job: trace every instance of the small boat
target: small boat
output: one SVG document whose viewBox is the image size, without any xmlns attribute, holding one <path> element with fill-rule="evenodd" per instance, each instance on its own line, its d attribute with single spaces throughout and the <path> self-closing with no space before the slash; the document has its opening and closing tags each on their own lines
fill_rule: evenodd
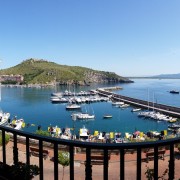
<svg viewBox="0 0 180 180">
<path fill-rule="evenodd" d="M 124 104 L 119 106 L 121 108 L 126 108 L 130 106 L 129 104 Z"/>
<path fill-rule="evenodd" d="M 7 125 L 8 124 L 8 120 L 10 116 L 10 113 L 5 113 L 2 111 L 0 111 L 0 125 Z"/>
<path fill-rule="evenodd" d="M 173 129 L 179 129 L 180 127 L 180 123 L 174 123 L 176 124 L 168 125 L 168 128 Z"/>
<path fill-rule="evenodd" d="M 112 115 L 108 114 L 106 115 L 104 115 L 103 118 L 106 119 L 112 118 Z"/>
<path fill-rule="evenodd" d="M 74 104 L 69 104 L 66 106 L 66 110 L 71 110 L 80 109 L 82 107 L 80 105 Z"/>
<path fill-rule="evenodd" d="M 13 121 L 7 126 L 17 130 L 21 130 L 22 128 L 25 124 L 23 119 L 13 119 L 15 120 L 11 120 Z"/>
<path fill-rule="evenodd" d="M 133 112 L 141 111 L 141 108 L 134 108 L 130 111 Z"/>
<path fill-rule="evenodd" d="M 68 101 L 68 99 L 66 98 L 54 96 L 52 97 L 50 98 L 52 99 L 50 99 L 52 103 L 67 103 Z"/>
<path fill-rule="evenodd" d="M 175 94 L 179 94 L 179 91 L 175 90 L 171 90 L 170 93 Z"/>
<path fill-rule="evenodd" d="M 88 139 L 89 135 L 90 134 L 88 129 L 84 126 L 79 130 L 79 138 L 82 139 Z"/>
<path fill-rule="evenodd" d="M 81 113 L 76 115 L 78 119 L 94 119 L 95 117 L 95 115 L 93 115 L 86 113 Z"/>
<path fill-rule="evenodd" d="M 121 105 L 125 104 L 124 103 L 124 102 L 119 101 L 121 102 L 112 102 L 112 105 L 116 106 Z"/>
</svg>

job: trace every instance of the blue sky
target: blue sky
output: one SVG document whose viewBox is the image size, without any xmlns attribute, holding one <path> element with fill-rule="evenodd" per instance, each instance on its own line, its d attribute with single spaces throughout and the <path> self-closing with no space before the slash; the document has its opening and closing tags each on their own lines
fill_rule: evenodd
<svg viewBox="0 0 180 180">
<path fill-rule="evenodd" d="M 14 66 L 29 58 L 33 58 L 44 59 L 58 63 L 67 65 L 88 67 L 93 69 L 114 72 L 123 76 L 139 76 L 148 75 L 180 73 L 180 0 L 85 0 L 15 0 L 2 0 L 0 3 L 0 61 L 1 59 L 0 68 L 2 69 Z"/>
</svg>

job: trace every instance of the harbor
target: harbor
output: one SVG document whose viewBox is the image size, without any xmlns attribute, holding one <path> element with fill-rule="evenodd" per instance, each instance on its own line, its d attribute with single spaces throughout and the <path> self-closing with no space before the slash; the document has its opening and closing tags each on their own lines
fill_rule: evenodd
<svg viewBox="0 0 180 180">
<path fill-rule="evenodd" d="M 121 138 L 125 137 L 125 133 L 132 134 L 137 131 L 147 134 L 147 132 L 154 131 L 161 133 L 161 131 L 168 130 L 170 124 L 175 124 L 164 120 L 159 120 L 148 117 L 139 117 L 138 114 L 144 111 L 148 111 L 148 106 L 136 106 L 133 103 L 139 103 L 137 101 L 130 103 L 130 97 L 142 101 L 144 100 L 144 105 L 148 105 L 147 98 L 147 90 L 142 89 L 141 80 L 140 80 L 135 83 L 129 84 L 119 84 L 113 85 L 122 87 L 123 89 L 107 91 L 106 96 L 95 94 L 88 96 L 77 96 L 77 100 L 79 98 L 83 99 L 87 98 L 86 102 L 72 102 L 72 104 L 78 104 L 79 109 L 72 109 L 71 106 L 68 106 L 69 102 L 57 103 L 51 103 L 51 94 L 54 90 L 50 88 L 39 89 L 41 88 L 17 88 L 2 87 L 2 96 L 1 107 L 3 111 L 10 112 L 11 116 L 11 120 L 15 115 L 20 119 L 24 119 L 27 126 L 23 127 L 23 131 L 31 132 L 35 133 L 39 126 L 40 126 L 42 130 L 47 131 L 50 126 L 54 127 L 65 128 L 75 129 L 70 133 L 79 135 L 79 130 L 84 126 L 89 130 L 91 135 L 94 135 L 94 131 L 110 133 L 110 132 L 117 133 L 121 133 Z M 173 104 L 180 102 L 178 93 L 177 96 L 166 91 L 166 86 L 165 88 L 162 100 L 160 95 L 157 100 L 163 103 L 155 103 L 158 104 L 166 104 L 163 101 Z M 76 87 L 75 92 L 88 92 L 92 91 L 97 93 L 97 90 L 107 86 L 107 84 L 102 85 L 98 84 L 90 87 Z M 153 111 L 153 105 L 151 96 L 152 92 L 150 89 L 149 107 L 149 111 Z M 67 90 L 67 86 L 62 86 L 57 88 L 57 92 L 64 92 Z M 72 113 L 76 112 L 80 112 L 80 113 L 76 121 L 72 120 Z M 162 88 L 158 90 L 159 81 L 156 83 L 157 87 L 153 91 L 157 92 L 162 92 Z M 129 107 L 119 107 L 123 105 L 122 102 L 125 104 L 129 104 Z M 62 98 L 74 98 L 74 94 L 73 96 L 65 96 Z M 135 86 L 142 90 L 138 93 Z M 157 112 L 156 107 L 158 106 L 154 105 L 154 111 Z M 166 115 L 168 114 L 158 111 L 162 114 Z M 169 115 L 174 118 L 178 116 Z M 109 88 L 111 89 L 112 85 L 110 83 Z M 66 106 L 70 107 L 70 109 L 66 109 Z M 169 99 L 163 98 L 169 96 Z M 174 107 L 173 105 L 169 105 L 167 106 Z M 141 111 L 137 111 L 140 107 Z M 168 131 L 168 133 L 172 133 L 172 131 Z M 91 102 L 88 98 L 91 97 Z M 119 101 L 123 101 L 119 104 L 118 106 Z M 170 89 L 174 89 L 171 86 Z"/>
</svg>

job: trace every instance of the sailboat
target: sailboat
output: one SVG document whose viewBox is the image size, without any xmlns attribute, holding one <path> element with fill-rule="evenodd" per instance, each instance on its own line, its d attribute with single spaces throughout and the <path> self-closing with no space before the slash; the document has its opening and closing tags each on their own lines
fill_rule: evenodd
<svg viewBox="0 0 180 180">
<path fill-rule="evenodd" d="M 70 103 L 66 105 L 66 110 L 74 110 L 81 109 L 81 106 L 77 104 Z M 75 84 L 74 86 L 74 99 L 75 97 Z"/>
<path fill-rule="evenodd" d="M 93 109 L 92 108 L 93 113 L 90 113 L 89 108 L 88 110 L 86 109 L 87 110 L 83 113 L 84 112 L 77 114 L 77 119 L 82 119 L 80 120 L 87 119 L 95 119 L 95 117 Z M 89 114 L 88 112 L 89 110 Z M 90 105 L 89 104 L 89 106 L 90 106 Z M 85 108 L 86 108 L 86 107 L 85 106 Z"/>
<path fill-rule="evenodd" d="M 103 119 L 108 119 L 112 118 L 112 115 L 110 113 L 106 113 L 103 115 Z"/>
</svg>

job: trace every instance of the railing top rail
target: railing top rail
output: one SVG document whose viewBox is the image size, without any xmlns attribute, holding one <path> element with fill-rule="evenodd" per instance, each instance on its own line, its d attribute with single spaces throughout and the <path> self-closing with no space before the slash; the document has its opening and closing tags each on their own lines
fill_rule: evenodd
<svg viewBox="0 0 180 180">
<path fill-rule="evenodd" d="M 125 149 L 148 148 L 156 146 L 164 146 L 172 144 L 180 143 L 180 137 L 178 137 L 170 139 L 154 141 L 140 142 L 121 143 L 101 143 L 89 142 L 85 142 L 73 140 L 68 140 L 57 138 L 39 135 L 35 134 L 36 133 L 31 133 L 19 130 L 15 130 L 11 128 L 2 126 L 0 126 L 0 130 L 12 133 L 13 134 L 21 136 L 26 137 L 37 140 L 64 145 L 78 147 L 90 148 L 99 149 L 103 149 L 107 148 L 108 149 Z"/>
</svg>

